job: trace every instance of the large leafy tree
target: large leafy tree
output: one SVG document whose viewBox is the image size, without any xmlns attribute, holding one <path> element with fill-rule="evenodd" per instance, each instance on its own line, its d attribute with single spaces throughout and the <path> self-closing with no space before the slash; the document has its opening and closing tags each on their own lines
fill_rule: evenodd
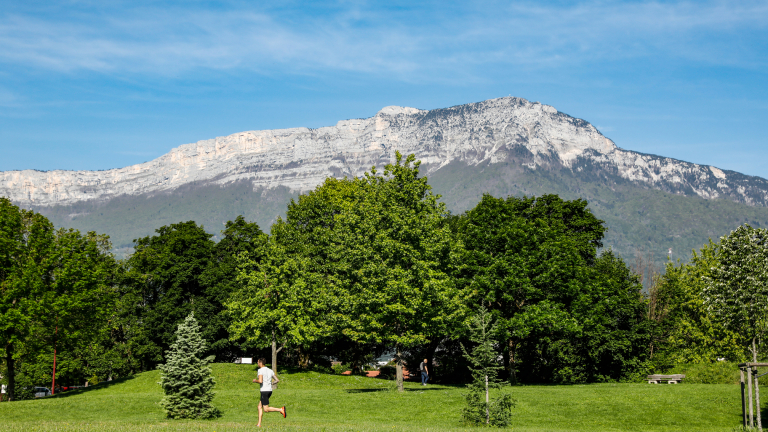
<svg viewBox="0 0 768 432">
<path fill-rule="evenodd" d="M 419 172 L 419 164 L 412 155 L 404 158 L 398 152 L 396 162 L 386 166 L 382 175 L 373 169 L 362 178 L 348 179 L 327 179 L 324 184 L 290 204 L 285 220 L 280 220 L 273 226 L 270 252 L 262 263 L 245 262 L 246 272 L 241 276 L 246 286 L 230 305 L 230 310 L 240 314 L 233 327 L 236 333 L 259 335 L 260 340 L 278 342 L 282 340 L 300 347 L 318 339 L 342 345 L 350 343 L 372 347 L 383 345 L 394 347 L 397 353 L 397 380 L 401 390 L 403 375 L 402 349 L 425 343 L 436 337 L 449 333 L 448 329 L 460 323 L 464 310 L 448 272 L 455 244 L 445 222 L 447 212 Z"/>
<path fill-rule="evenodd" d="M 44 331 L 40 334 L 47 340 L 55 354 L 62 349 L 72 349 L 83 341 L 95 339 L 100 329 L 99 324 L 105 322 L 114 303 L 113 288 L 116 283 L 117 264 L 109 251 L 111 247 L 108 237 L 91 232 L 85 235 L 75 230 L 57 230 L 55 247 L 47 258 L 47 267 L 52 270 L 48 283 L 40 297 L 41 310 L 37 320 Z"/>
<path fill-rule="evenodd" d="M 578 382 L 587 380 L 618 379 L 630 369 L 637 367 L 638 350 L 642 347 L 639 335 L 647 331 L 643 325 L 643 305 L 639 285 L 623 261 L 609 253 L 597 256 L 605 230 L 602 222 L 593 215 L 584 200 L 566 201 L 554 195 L 503 199 L 485 195 L 475 208 L 453 221 L 451 225 L 464 245 L 463 265 L 456 275 L 468 302 L 475 307 L 486 307 L 495 317 L 500 339 L 504 341 L 502 352 L 510 378 L 515 379 L 517 370 L 522 368 L 530 379 Z M 599 341 L 610 341 L 613 336 L 622 336 L 621 342 L 600 345 Z M 601 306 L 608 301 L 614 303 L 612 309 Z M 606 370 L 605 375 L 597 371 L 601 366 Z"/>
<path fill-rule="evenodd" d="M 327 302 L 331 298 L 324 289 L 323 281 L 309 267 L 306 259 L 296 255 L 290 255 L 278 244 L 270 239 L 259 253 L 245 254 L 240 255 L 240 273 L 237 280 L 243 287 L 234 293 L 227 304 L 229 313 L 233 319 L 230 329 L 233 338 L 244 338 L 260 348 L 272 347 L 272 368 L 277 371 L 277 355 L 286 346 L 300 347 L 307 346 L 319 338 L 330 334 L 328 314 L 333 310 Z"/>
<path fill-rule="evenodd" d="M 449 269 L 456 245 L 444 221 L 447 214 L 445 207 L 431 191 L 426 178 L 419 176 L 419 163 L 412 154 L 404 158 L 397 152 L 395 163 L 386 166 L 382 176 L 373 169 L 360 181 L 360 191 L 353 199 L 344 201 L 339 214 L 335 216 L 331 253 L 336 263 L 336 277 L 343 291 L 348 293 L 350 300 L 345 314 L 344 333 L 356 341 L 382 343 L 394 347 L 396 352 L 398 388 L 402 391 L 403 370 L 402 349 L 412 346 L 424 344 L 437 337 L 445 334 L 464 319 L 464 309 L 449 275 Z"/>
<path fill-rule="evenodd" d="M 582 286 L 569 308 L 570 315 L 578 326 L 579 332 L 550 345 L 549 349 L 556 360 L 551 368 L 544 367 L 540 376 L 552 376 L 558 382 L 607 381 L 629 379 L 644 370 L 648 356 L 648 345 L 650 334 L 650 323 L 646 316 L 647 309 L 639 279 L 621 258 L 609 250 L 601 253 L 590 266 L 586 268 L 580 278 Z M 547 356 L 537 357 L 540 365 Z"/>
<path fill-rule="evenodd" d="M 15 391 L 15 363 L 22 351 L 26 356 L 25 362 L 36 363 L 35 355 L 53 359 L 57 350 L 71 350 L 80 341 L 93 335 L 93 329 L 98 328 L 109 306 L 114 283 L 115 261 L 109 253 L 109 243 L 106 237 L 90 233 L 84 235 L 74 230 L 55 230 L 51 223 L 40 214 L 18 208 L 5 199 L 0 199 L 0 281 L 0 341 L 5 351 L 10 393 L 12 399 Z M 48 368 L 48 378 L 52 374 Z"/>
<path fill-rule="evenodd" d="M 207 331 L 212 319 L 215 328 L 217 315 L 209 312 L 218 310 L 220 306 L 212 305 L 216 300 L 216 296 L 209 296 L 201 277 L 208 268 L 213 255 L 215 244 L 211 239 L 211 235 L 193 221 L 189 221 L 161 227 L 156 230 L 157 234 L 136 240 L 134 253 L 127 261 L 128 270 L 127 279 L 134 293 L 133 298 L 137 303 L 135 310 L 144 327 L 153 330 L 147 335 L 150 346 L 146 348 L 148 352 L 157 353 L 156 347 L 166 351 L 175 339 L 175 331 L 178 324 L 193 311 L 199 311 L 200 323 L 204 333 L 217 333 Z M 151 365 L 157 364 L 161 359 L 157 357 L 150 359 Z"/>
<path fill-rule="evenodd" d="M 717 256 L 717 262 L 711 269 L 711 273 L 705 278 L 704 299 L 708 307 L 727 329 L 741 336 L 752 352 L 753 361 L 758 362 L 758 342 L 762 341 L 768 328 L 768 229 L 756 229 L 746 223 L 720 239 Z"/>
<path fill-rule="evenodd" d="M 577 329 L 567 310 L 582 285 L 580 278 L 583 268 L 595 260 L 605 229 L 600 221 L 587 208 L 587 204 L 584 200 L 566 201 L 556 196 L 495 198 L 485 194 L 478 205 L 452 224 L 466 249 L 463 259 L 463 266 L 457 276 L 470 302 L 487 307 L 495 317 L 504 345 L 505 362 L 510 374 L 514 374 L 517 348 L 525 339 L 535 337 L 538 330 L 545 329 L 551 334 L 575 333 Z"/>
<path fill-rule="evenodd" d="M 9 400 L 14 400 L 17 352 L 27 341 L 32 331 L 39 292 L 39 286 L 32 277 L 46 253 L 51 249 L 54 240 L 53 226 L 41 216 L 20 209 L 5 198 L 0 198 L 0 343 L 5 352 L 5 357 Z"/>
<path fill-rule="evenodd" d="M 208 352 L 216 356 L 219 361 L 229 361 L 245 354 L 251 345 L 242 338 L 232 338 L 228 329 L 232 323 L 232 318 L 224 306 L 232 294 L 242 286 L 238 280 L 238 260 L 241 255 L 250 259 L 258 261 L 263 253 L 267 237 L 256 223 L 246 221 L 243 216 L 239 216 L 233 221 L 228 221 L 222 233 L 223 237 L 215 246 L 212 251 L 212 256 L 205 271 L 201 275 L 200 280 L 205 292 L 208 302 L 195 308 L 199 317 L 206 317 L 204 321 L 203 336 L 208 343 Z"/>
</svg>

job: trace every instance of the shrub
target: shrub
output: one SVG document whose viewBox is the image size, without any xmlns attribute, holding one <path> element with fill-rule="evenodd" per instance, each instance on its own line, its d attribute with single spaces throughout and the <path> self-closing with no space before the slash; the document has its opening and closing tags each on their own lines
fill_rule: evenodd
<svg viewBox="0 0 768 432">
<path fill-rule="evenodd" d="M 737 384 L 740 380 L 739 368 L 737 363 L 725 362 L 716 362 L 714 363 L 679 364 L 664 372 L 670 374 L 685 374 L 686 376 L 683 382 L 691 384 Z"/>
<path fill-rule="evenodd" d="M 394 366 L 387 365 L 385 366 L 381 366 L 379 369 L 379 377 L 385 379 L 394 379 L 396 375 L 396 367 Z"/>
<path fill-rule="evenodd" d="M 335 374 L 339 375 L 346 371 L 350 369 L 350 365 L 348 364 L 336 364 L 338 365 L 333 365 L 331 368 Z"/>
</svg>

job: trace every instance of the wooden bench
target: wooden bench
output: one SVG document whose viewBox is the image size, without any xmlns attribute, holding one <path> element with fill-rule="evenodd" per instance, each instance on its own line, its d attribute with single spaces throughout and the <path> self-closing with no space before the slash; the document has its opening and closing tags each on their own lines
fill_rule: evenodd
<svg viewBox="0 0 768 432">
<path fill-rule="evenodd" d="M 662 381 L 667 381 L 668 384 L 680 384 L 685 377 L 686 376 L 682 374 L 666 375 L 656 375 L 648 375 L 647 378 L 649 384 L 658 384 Z"/>
</svg>

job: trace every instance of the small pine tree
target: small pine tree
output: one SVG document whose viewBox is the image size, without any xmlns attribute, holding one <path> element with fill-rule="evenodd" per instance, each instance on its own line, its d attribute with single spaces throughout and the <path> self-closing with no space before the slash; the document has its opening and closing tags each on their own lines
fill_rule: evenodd
<svg viewBox="0 0 768 432">
<path fill-rule="evenodd" d="M 215 393 L 212 390 L 215 384 L 209 365 L 210 358 L 201 358 L 206 348 L 205 342 L 202 338 L 199 325 L 191 313 L 178 327 L 176 333 L 176 340 L 166 354 L 166 364 L 158 366 L 162 372 L 160 384 L 164 390 L 165 396 L 160 403 L 169 418 L 178 419 L 207 419 L 217 417 L 220 413 L 211 403 Z"/>
<path fill-rule="evenodd" d="M 509 425 L 511 421 L 511 410 L 514 405 L 514 400 L 510 394 L 502 391 L 500 397 L 490 398 L 490 389 L 502 389 L 502 382 L 498 377 L 498 371 L 503 368 L 497 364 L 497 356 L 494 346 L 495 341 L 492 337 L 496 330 L 496 326 L 487 310 L 482 306 L 469 325 L 470 340 L 476 344 L 470 355 L 462 344 L 462 350 L 466 359 L 470 362 L 473 381 L 468 386 L 468 390 L 466 394 L 466 405 L 463 411 L 463 418 L 470 423 L 501 427 Z"/>
</svg>

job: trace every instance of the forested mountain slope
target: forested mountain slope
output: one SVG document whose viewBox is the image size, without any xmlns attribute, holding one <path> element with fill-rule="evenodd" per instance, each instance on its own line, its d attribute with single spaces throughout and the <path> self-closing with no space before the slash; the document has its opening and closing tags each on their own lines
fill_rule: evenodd
<svg viewBox="0 0 768 432">
<path fill-rule="evenodd" d="M 0 173 L 0 194 L 11 198 L 15 203 L 47 214 L 57 225 L 109 233 L 117 247 L 128 247 L 133 239 L 150 233 L 159 226 L 182 220 L 195 220 L 216 234 L 225 221 L 242 214 L 265 228 L 283 212 L 290 198 L 317 186 L 324 178 L 361 175 L 373 165 L 380 167 L 393 159 L 395 151 L 415 154 L 423 163 L 423 171 L 454 213 L 471 208 L 485 191 L 496 196 L 553 193 L 572 199 L 581 197 L 589 200 L 595 213 L 605 220 L 610 230 L 605 244 L 628 256 L 641 249 L 654 252 L 660 261 L 671 246 L 674 257 L 687 255 L 688 250 L 726 233 L 745 221 L 761 226 L 768 226 L 768 180 L 730 171 L 621 149 L 586 121 L 558 112 L 555 108 L 518 98 L 502 98 L 431 111 L 388 106 L 369 119 L 342 120 L 333 126 L 316 129 L 301 128 L 245 132 L 178 147 L 162 157 L 140 165 L 105 171 L 12 171 Z"/>
</svg>

